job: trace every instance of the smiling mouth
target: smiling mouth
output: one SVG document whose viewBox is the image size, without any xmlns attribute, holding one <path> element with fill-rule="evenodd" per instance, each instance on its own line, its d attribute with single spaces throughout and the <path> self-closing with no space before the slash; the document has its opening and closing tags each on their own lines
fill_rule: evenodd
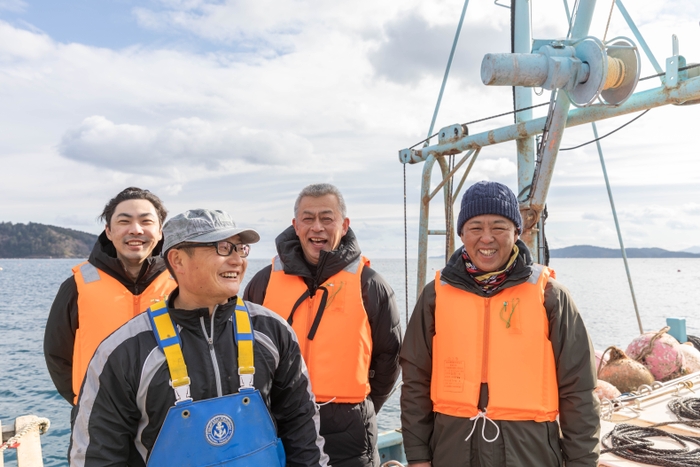
<svg viewBox="0 0 700 467">
<path fill-rule="evenodd" d="M 497 250 L 493 249 L 481 249 L 477 251 L 483 256 L 489 257 L 494 256 Z"/>
<path fill-rule="evenodd" d="M 136 247 L 138 246 L 142 246 L 146 243 L 144 241 L 136 240 L 131 240 L 127 242 L 126 242 L 128 246 Z"/>
<path fill-rule="evenodd" d="M 309 240 L 313 245 L 318 246 L 324 246 L 327 242 L 327 240 L 322 238 L 310 238 Z"/>
<path fill-rule="evenodd" d="M 220 276 L 226 279 L 236 279 L 239 277 L 239 273 L 237 272 L 223 272 L 225 273 L 221 273 Z"/>
</svg>

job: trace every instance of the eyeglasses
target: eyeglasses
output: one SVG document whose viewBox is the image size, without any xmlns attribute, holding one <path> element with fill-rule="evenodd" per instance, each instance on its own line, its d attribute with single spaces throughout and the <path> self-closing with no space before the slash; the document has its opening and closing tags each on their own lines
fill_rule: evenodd
<svg viewBox="0 0 700 467">
<path fill-rule="evenodd" d="M 215 247 L 218 255 L 226 257 L 231 255 L 235 250 L 241 258 L 246 258 L 250 252 L 250 245 L 241 243 L 240 244 L 236 244 L 226 241 L 218 241 L 220 242 L 202 243 L 188 243 L 177 246 L 177 249 L 183 248 L 200 247 Z"/>
</svg>

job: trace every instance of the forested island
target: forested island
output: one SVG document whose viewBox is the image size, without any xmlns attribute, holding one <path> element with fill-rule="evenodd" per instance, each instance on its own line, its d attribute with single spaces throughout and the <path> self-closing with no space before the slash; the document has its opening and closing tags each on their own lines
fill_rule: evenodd
<svg viewBox="0 0 700 467">
<path fill-rule="evenodd" d="M 88 257 L 97 239 L 96 235 L 71 229 L 31 222 L 27 224 L 7 222 L 0 222 L 0 258 L 84 258 Z"/>
<path fill-rule="evenodd" d="M 7 222 L 0 222 L 0 258 L 84 258 L 88 257 L 97 239 L 97 235 L 71 229 L 31 222 L 27 224 Z M 550 258 L 621 258 L 620 249 L 605 248 L 588 245 L 578 245 L 550 250 Z M 626 248 L 627 258 L 700 258 L 700 254 L 682 251 L 671 251 L 659 248 Z"/>
<path fill-rule="evenodd" d="M 577 245 L 564 248 L 550 250 L 550 258 L 622 258 L 620 249 L 614 249 L 598 247 L 587 245 Z M 700 254 L 696 254 L 682 251 L 671 251 L 659 248 L 625 248 L 627 258 L 700 258 Z"/>
</svg>

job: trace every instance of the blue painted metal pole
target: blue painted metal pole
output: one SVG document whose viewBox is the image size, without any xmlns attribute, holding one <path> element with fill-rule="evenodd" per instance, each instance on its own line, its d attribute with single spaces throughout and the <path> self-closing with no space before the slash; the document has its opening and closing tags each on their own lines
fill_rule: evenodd
<svg viewBox="0 0 700 467">
<path fill-rule="evenodd" d="M 593 122 L 592 126 L 596 144 L 600 160 L 606 186 L 613 215 L 622 256 L 626 272 L 639 329 L 641 334 L 644 332 L 635 294 L 632 280 L 625 249 L 622 237 L 613 197 L 605 164 L 602 150 L 595 122 Z"/>
<path fill-rule="evenodd" d="M 543 136 L 543 148 L 537 168 L 529 198 L 525 203 L 521 204 L 521 212 L 523 216 L 523 231 L 521 237 L 528 246 L 532 245 L 532 251 L 539 262 L 544 262 L 543 251 L 533 247 L 538 244 L 537 238 L 541 233 L 539 229 L 541 216 L 547 197 L 550 184 L 563 134 L 567 126 L 570 104 L 567 93 L 561 91 L 556 93 L 556 98 L 553 109 L 550 106 L 550 115 L 546 124 L 548 132 Z M 596 2 L 595 0 L 581 0 L 574 14 L 574 21 L 570 33 L 571 38 L 575 40 L 585 37 L 588 33 Z"/>
<path fill-rule="evenodd" d="M 534 173 L 535 162 L 534 137 L 517 138 L 516 142 L 518 157 L 518 185 L 519 201 L 526 201 Z M 515 0 L 514 21 L 514 53 L 531 53 L 532 43 L 530 25 L 530 0 Z M 514 99 L 515 109 L 527 108 L 532 106 L 532 88 L 517 85 L 514 89 Z M 515 124 L 530 120 L 533 114 L 532 109 L 515 113 Z"/>
<path fill-rule="evenodd" d="M 428 140 L 425 145 L 429 145 L 429 139 L 433 133 L 434 127 L 441 103 L 441 101 L 449 74 L 452 62 L 462 27 L 468 4 L 469 0 L 465 0 L 456 32 L 446 68 L 440 90 L 438 98 L 427 136 Z"/>
<path fill-rule="evenodd" d="M 621 0 L 616 0 L 616 5 L 623 16 L 645 54 L 650 61 L 657 73 L 663 73 L 664 71 L 655 58 L 649 47 L 624 6 Z M 664 82 L 664 78 L 660 77 L 662 83 Z"/>
<path fill-rule="evenodd" d="M 436 160 L 435 156 L 431 155 L 425 161 L 422 175 L 419 224 L 418 241 L 418 255 L 416 291 L 416 298 L 419 297 L 426 280 L 427 258 L 429 227 L 429 213 L 430 201 L 429 197 L 431 177 L 433 166 Z"/>
<path fill-rule="evenodd" d="M 567 18 L 567 23 L 570 23 L 571 21 L 571 14 L 569 6 L 567 0 L 563 0 L 563 2 Z"/>
<path fill-rule="evenodd" d="M 534 135 L 516 139 L 518 174 L 518 201 L 522 204 L 527 202 L 531 192 L 535 171 L 535 156 Z M 514 2 L 513 49 L 514 53 L 530 54 L 532 50 L 530 7 L 530 0 L 515 0 Z M 515 109 L 532 107 L 532 87 L 514 86 L 514 101 Z M 537 262 L 542 262 L 537 253 L 539 249 L 539 239 L 537 235 L 529 235 L 522 238 L 535 257 Z M 533 115 L 532 109 L 515 113 L 515 124 L 531 120 Z"/>
<path fill-rule="evenodd" d="M 618 106 L 598 104 L 583 108 L 574 109 L 568 113 L 567 127 L 576 126 L 670 104 L 680 104 L 700 99 L 700 76 L 680 81 L 678 86 L 670 89 L 660 87 L 636 93 L 623 103 Z M 542 117 L 514 125 L 510 125 L 480 133 L 466 136 L 456 141 L 414 150 L 403 150 L 399 152 L 403 162 L 415 163 L 422 162 L 431 154 L 438 155 L 463 152 L 472 149 L 476 149 L 542 133 L 542 129 L 545 125 L 546 117 Z"/>
</svg>

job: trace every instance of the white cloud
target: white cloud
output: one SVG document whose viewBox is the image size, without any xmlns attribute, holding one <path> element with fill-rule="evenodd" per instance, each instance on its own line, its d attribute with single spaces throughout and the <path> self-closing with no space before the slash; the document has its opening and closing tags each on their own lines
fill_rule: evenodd
<svg viewBox="0 0 700 467">
<path fill-rule="evenodd" d="M 14 12 L 23 12 L 27 9 L 28 5 L 26 1 L 22 0 L 0 0 L 0 10 L 4 10 Z"/>
<path fill-rule="evenodd" d="M 698 228 L 698 223 L 689 222 L 685 219 L 673 219 L 666 222 L 666 225 L 673 230 L 690 231 L 697 232 Z"/>
<path fill-rule="evenodd" d="M 45 32 L 0 21 L 0 91 L 2 98 L 0 153 L 0 221 L 57 223 L 79 228 L 99 213 L 105 201 L 127 185 L 146 187 L 162 196 L 173 213 L 194 207 L 217 207 L 231 211 L 238 220 L 258 219 L 258 227 L 270 237 L 288 225 L 293 199 L 304 184 L 331 180 L 345 192 L 354 225 L 369 233 L 359 240 L 368 253 L 391 251 L 402 236 L 403 171 L 396 152 L 426 137 L 463 0 L 426 0 L 333 2 L 310 0 L 244 2 L 240 0 L 155 0 L 134 11 L 135 18 L 158 38 L 155 42 L 117 50 L 86 43 L 61 43 Z M 674 220 L 698 224 L 698 206 L 687 201 L 700 198 L 700 169 L 693 137 L 700 106 L 670 107 L 653 110 L 630 126 L 601 141 L 626 242 L 633 246 L 657 246 L 675 249 L 674 243 L 695 244 L 693 232 L 670 229 Z M 511 110 L 511 88 L 486 88 L 478 83 L 482 54 L 509 50 L 508 10 L 485 0 L 471 0 L 435 129 Z M 616 237 L 595 144 L 559 155 L 550 190 L 548 231 L 554 248 L 584 242 L 615 247 Z M 671 33 L 678 32 L 682 52 L 689 61 L 700 61 L 699 5 L 690 0 L 683 0 L 683 10 L 662 3 L 627 6 L 662 64 L 670 53 Z M 483 149 L 466 184 L 482 179 L 496 180 L 517 188 L 515 145 L 511 143 Z M 556 37 L 566 34 L 563 8 L 559 2 L 534 2 L 534 37 Z M 415 238 L 422 164 L 407 166 L 409 236 Z M 589 125 L 566 130 L 563 148 L 593 139 Z M 602 36 L 609 9 L 599 4 L 590 34 Z M 511 116 L 469 126 L 472 134 L 512 123 Z M 609 35 L 631 35 L 618 13 L 614 13 Z M 600 135 L 612 130 L 633 117 L 625 116 L 598 123 Z M 194 36 L 212 46 L 200 54 L 188 41 Z M 658 80 L 647 80 L 639 86 L 658 86 Z M 643 75 L 653 72 L 644 60 Z M 413 240 L 408 254 L 416 253 Z M 6 1 L 0 5 L 25 5 Z M 430 211 L 439 218 L 439 207 Z"/>
<path fill-rule="evenodd" d="M 128 173 L 139 173 L 162 169 L 169 173 L 172 166 L 182 171 L 188 167 L 201 168 L 218 175 L 225 173 L 239 173 L 251 167 L 275 165 L 287 166 L 292 170 L 299 167 L 307 169 L 314 158 L 312 143 L 291 133 L 281 132 L 273 133 L 261 130 L 245 128 L 232 128 L 195 118 L 183 118 L 172 121 L 162 127 L 157 128 L 128 124 L 116 124 L 101 116 L 87 117 L 78 127 L 65 132 L 59 147 L 60 153 L 65 157 L 97 166 Z M 293 161 L 290 154 L 296 155 Z"/>
<path fill-rule="evenodd" d="M 700 216 L 700 204 L 698 203 L 687 203 L 682 206 L 682 208 L 683 212 L 689 215 L 694 216 Z"/>
</svg>

